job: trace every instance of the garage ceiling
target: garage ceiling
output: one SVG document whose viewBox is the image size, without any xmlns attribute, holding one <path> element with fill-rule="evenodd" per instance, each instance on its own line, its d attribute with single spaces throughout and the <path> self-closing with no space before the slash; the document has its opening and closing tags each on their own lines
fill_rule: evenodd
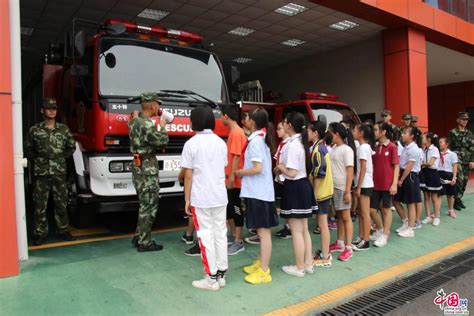
<svg viewBox="0 0 474 316">
<path fill-rule="evenodd" d="M 21 27 L 34 29 L 30 35 L 22 35 L 23 73 L 28 76 L 35 70 L 39 70 L 44 58 L 49 42 L 63 42 L 65 32 L 70 29 L 72 18 L 77 17 L 101 22 L 108 18 L 130 19 L 145 25 L 158 24 L 170 28 L 201 33 L 207 41 L 215 44 L 214 49 L 223 61 L 229 61 L 241 57 L 252 60 L 241 65 L 241 72 L 255 71 L 347 45 L 376 35 L 383 27 L 304 0 L 182 0 L 21 0 Z M 146 8 L 170 12 L 165 18 L 158 22 L 136 16 Z M 306 10 L 294 16 L 288 16 L 274 11 L 290 2 L 304 6 Z M 360 24 L 356 27 L 345 31 L 333 29 L 328 25 L 346 20 Z M 244 37 L 227 34 L 236 27 L 243 27 L 256 30 L 249 35 Z M 306 43 L 295 47 L 281 45 L 282 41 L 297 39 Z"/>
<path fill-rule="evenodd" d="M 474 80 L 474 57 L 428 42 L 427 43 L 426 51 L 427 59 L 427 72 L 428 86 L 432 86 Z"/>
</svg>

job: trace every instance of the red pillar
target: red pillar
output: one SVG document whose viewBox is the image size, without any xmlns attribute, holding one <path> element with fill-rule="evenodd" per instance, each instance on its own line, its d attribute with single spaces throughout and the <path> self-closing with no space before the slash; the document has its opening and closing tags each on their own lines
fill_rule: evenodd
<svg viewBox="0 0 474 316">
<path fill-rule="evenodd" d="M 14 181 L 12 131 L 12 110 L 10 68 L 10 39 L 9 10 L 8 1 L 0 1 L 0 48 L 0 90 L 0 113 L 2 113 L 2 122 L 0 125 L 0 229 L 0 277 L 14 276 L 19 274 L 19 269 L 17 239 L 16 223 Z"/>
<path fill-rule="evenodd" d="M 393 123 L 400 124 L 402 113 L 410 113 L 418 116 L 418 126 L 423 129 L 427 129 L 428 123 L 427 82 L 426 57 L 426 45 L 425 34 L 421 31 L 408 27 L 385 30 L 383 34 L 384 50 L 385 76 L 385 97 L 386 107 L 392 111 Z"/>
</svg>

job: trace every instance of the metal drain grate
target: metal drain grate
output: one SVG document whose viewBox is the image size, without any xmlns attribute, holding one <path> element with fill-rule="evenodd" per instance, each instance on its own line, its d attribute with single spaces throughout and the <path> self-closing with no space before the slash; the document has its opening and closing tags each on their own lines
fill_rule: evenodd
<svg viewBox="0 0 474 316">
<path fill-rule="evenodd" d="M 336 316 L 345 315 L 378 315 L 385 314 L 419 297 L 424 294 L 437 289 L 443 284 L 459 276 L 472 270 L 474 266 L 474 249 L 449 259 L 445 260 L 417 273 L 396 281 L 379 289 L 375 290 L 341 305 L 320 313 L 316 315 Z"/>
</svg>

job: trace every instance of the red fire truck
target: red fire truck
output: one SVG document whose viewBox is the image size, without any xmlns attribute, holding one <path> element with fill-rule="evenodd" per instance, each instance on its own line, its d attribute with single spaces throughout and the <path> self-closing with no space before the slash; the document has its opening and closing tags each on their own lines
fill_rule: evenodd
<svg viewBox="0 0 474 316">
<path fill-rule="evenodd" d="M 43 71 L 43 96 L 56 98 L 61 106 L 62 119 L 71 129 L 77 141 L 73 161 L 74 176 L 71 205 L 79 212 L 90 209 L 91 202 L 98 206 L 98 212 L 122 211 L 136 208 L 136 193 L 133 186 L 131 172 L 132 157 L 130 152 L 127 122 L 132 112 L 140 108 L 138 97 L 142 92 L 157 92 L 163 102 L 162 109 L 174 114 L 174 119 L 166 128 L 169 133 L 169 145 L 157 156 L 160 167 L 160 195 L 167 196 L 182 194 L 183 188 L 177 179 L 180 168 L 180 155 L 183 145 L 192 135 L 189 118 L 193 106 L 204 103 L 213 107 L 216 119 L 216 134 L 226 138 L 228 131 L 220 122 L 219 103 L 228 102 L 228 92 L 221 63 L 216 55 L 203 47 L 201 35 L 163 28 L 158 26 L 148 27 L 139 25 L 134 22 L 110 19 L 86 42 L 82 32 L 73 33 L 72 55 L 59 65 L 45 64 Z"/>
<path fill-rule="evenodd" d="M 263 107 L 268 111 L 270 119 L 274 124 L 276 126 L 289 112 L 294 111 L 300 112 L 305 116 L 308 123 L 314 121 L 321 121 L 325 123 L 327 127 L 331 122 L 339 122 L 343 120 L 351 119 L 356 123 L 361 122 L 354 109 L 354 108 L 345 103 L 339 101 L 337 96 L 323 93 L 313 92 L 303 92 L 299 94 L 299 99 L 286 102 L 278 103 L 241 102 L 240 105 L 243 112 L 247 112 L 259 106 Z"/>
</svg>

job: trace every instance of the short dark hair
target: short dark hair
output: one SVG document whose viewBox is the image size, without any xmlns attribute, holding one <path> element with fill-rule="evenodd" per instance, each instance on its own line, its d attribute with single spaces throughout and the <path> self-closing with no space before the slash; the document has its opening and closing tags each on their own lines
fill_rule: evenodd
<svg viewBox="0 0 474 316">
<path fill-rule="evenodd" d="M 192 110 L 190 118 L 191 122 L 191 127 L 193 131 L 198 132 L 208 129 L 215 130 L 215 119 L 214 114 L 210 106 L 206 105 L 199 105 L 194 109 Z"/>
<path fill-rule="evenodd" d="M 237 121 L 239 118 L 239 111 L 237 105 L 235 104 L 227 103 L 229 104 L 225 104 L 221 105 L 221 111 L 223 115 L 227 115 L 232 121 Z"/>
</svg>

